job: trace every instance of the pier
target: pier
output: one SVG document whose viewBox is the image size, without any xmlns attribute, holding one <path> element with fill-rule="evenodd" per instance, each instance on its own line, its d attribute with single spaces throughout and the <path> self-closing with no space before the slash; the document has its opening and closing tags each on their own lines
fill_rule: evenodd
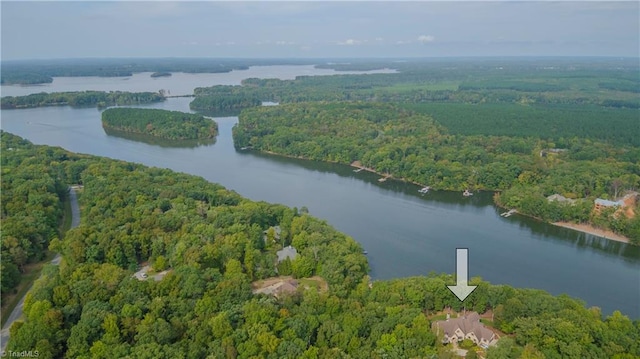
<svg viewBox="0 0 640 359">
<path fill-rule="evenodd" d="M 507 212 L 505 212 L 499 215 L 506 218 L 507 217 L 509 217 L 514 214 L 518 212 L 516 211 L 518 210 L 512 209 Z"/>
</svg>

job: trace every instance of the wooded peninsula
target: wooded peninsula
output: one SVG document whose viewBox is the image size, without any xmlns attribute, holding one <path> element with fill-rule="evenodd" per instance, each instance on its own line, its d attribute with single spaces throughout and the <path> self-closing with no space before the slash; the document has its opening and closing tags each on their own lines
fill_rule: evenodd
<svg viewBox="0 0 640 359">
<path fill-rule="evenodd" d="M 25 263 L 42 258 L 47 248 L 63 255 L 61 265 L 47 265 L 24 301 L 25 320 L 14 323 L 7 351 L 37 351 L 41 357 L 150 358 L 168 357 L 213 358 L 400 358 L 423 357 L 455 358 L 455 354 L 442 344 L 442 334 L 432 329 L 432 323 L 444 318 L 443 309 L 461 312 L 464 304 L 445 287 L 456 282 L 449 274 L 369 282 L 367 260 L 357 242 L 300 209 L 247 200 L 236 193 L 196 176 L 99 157 L 75 154 L 58 148 L 36 145 L 3 131 L 1 135 L 2 193 L 2 295 L 11 291 Z M 485 349 L 463 340 L 460 345 L 470 349 L 466 357 L 509 358 L 633 358 L 640 355 L 640 321 L 632 321 L 618 311 L 604 318 L 598 308 L 585 308 L 584 303 L 564 295 L 553 296 L 543 291 L 492 284 L 474 277 L 469 284 L 479 286 L 464 302 L 465 309 L 494 314 L 481 321 L 502 337 L 495 346 Z M 57 229 L 70 184 L 80 184 L 81 224 L 59 239 Z M 275 296 L 252 291 L 252 282 L 290 274 L 300 283 L 295 290 Z M 437 141 L 441 137 L 432 121 L 424 116 L 403 114 L 406 121 L 427 126 L 419 132 L 432 133 Z M 155 273 L 167 273 L 159 280 L 134 276 L 142 262 L 148 262 Z M 278 262 L 277 251 L 290 245 L 297 249 L 298 257 Z M 403 126 L 389 124 L 384 115 L 388 109 L 383 105 L 375 108 L 388 132 L 401 131 Z M 310 276 L 319 276 L 328 288 L 311 285 Z M 367 120 L 367 111 L 359 111 L 360 116 L 350 121 L 356 124 Z M 335 108 L 358 112 L 357 104 L 339 105 Z M 305 107 L 293 106 L 285 111 L 303 111 Z"/>
<path fill-rule="evenodd" d="M 24 96 L 5 96 L 0 99 L 0 109 L 14 109 L 53 106 L 90 107 L 95 107 L 102 108 L 110 106 L 118 106 L 153 103 L 164 101 L 165 97 L 161 93 L 147 92 L 134 93 L 119 91 L 106 92 L 98 91 L 84 91 L 80 92 L 65 92 L 47 93 L 43 92 Z"/>
<path fill-rule="evenodd" d="M 217 134 L 217 123 L 200 115 L 181 112 L 156 109 L 126 108 L 110 108 L 102 112 L 102 124 L 105 129 L 115 130 L 130 133 L 140 134 L 152 136 L 170 140 L 184 140 L 207 139 L 215 138 Z"/>
<path fill-rule="evenodd" d="M 348 164 L 357 163 L 384 176 L 404 179 L 437 190 L 488 190 L 497 192 L 495 202 L 499 205 L 548 222 L 586 223 L 624 235 L 634 244 L 640 244 L 640 218 L 636 196 L 640 185 L 640 125 L 638 118 L 640 83 L 637 64 L 621 62 L 618 67 L 606 60 L 587 62 L 550 59 L 530 63 L 513 61 L 504 63 L 488 62 L 411 62 L 387 65 L 400 70 L 393 74 L 343 75 L 316 77 L 299 77 L 294 80 L 247 79 L 239 86 L 216 86 L 196 89 L 191 108 L 200 111 L 224 110 L 231 103 L 243 108 L 234 136 L 235 146 L 289 156 Z M 278 102 L 281 106 L 255 107 L 258 100 Z M 348 64 L 347 69 L 372 68 L 375 64 Z M 609 205 L 605 208 L 594 206 L 597 199 Z M 631 201 L 621 203 L 627 193 Z"/>
</svg>

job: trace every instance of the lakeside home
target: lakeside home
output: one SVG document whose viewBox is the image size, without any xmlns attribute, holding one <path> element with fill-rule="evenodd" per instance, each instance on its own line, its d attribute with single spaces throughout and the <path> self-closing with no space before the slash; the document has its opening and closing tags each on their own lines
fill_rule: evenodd
<svg viewBox="0 0 640 359">
<path fill-rule="evenodd" d="M 470 312 L 465 315 L 452 319 L 449 318 L 449 314 L 447 314 L 447 319 L 443 321 L 438 321 L 432 324 L 432 328 L 436 330 L 438 334 L 442 332 L 444 336 L 442 340 L 443 344 L 459 342 L 465 339 L 470 339 L 473 343 L 486 349 L 490 346 L 495 344 L 498 339 L 495 333 L 485 327 L 480 321 L 480 315 L 476 312 Z"/>
<path fill-rule="evenodd" d="M 594 201 L 594 211 L 599 214 L 603 209 L 610 208 L 616 208 L 623 211 L 628 218 L 630 218 L 634 216 L 633 208 L 636 202 L 638 192 L 630 192 L 620 199 L 618 201 L 614 201 L 598 198 Z"/>
<path fill-rule="evenodd" d="M 289 245 L 281 250 L 276 252 L 276 254 L 278 258 L 278 263 L 279 263 L 287 259 L 293 260 L 298 256 L 297 251 L 293 246 Z"/>
</svg>

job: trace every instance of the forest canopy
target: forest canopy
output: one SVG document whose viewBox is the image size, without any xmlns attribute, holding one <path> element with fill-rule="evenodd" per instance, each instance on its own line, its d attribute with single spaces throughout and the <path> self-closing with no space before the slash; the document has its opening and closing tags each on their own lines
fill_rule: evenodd
<svg viewBox="0 0 640 359">
<path fill-rule="evenodd" d="M 157 109 L 125 108 L 110 108 L 102 112 L 102 124 L 105 129 L 115 130 L 124 132 L 147 135 L 172 140 L 184 140 L 207 139 L 214 138 L 217 134 L 217 123 L 201 115 Z"/>
<path fill-rule="evenodd" d="M 247 148 L 295 157 L 348 164 L 358 161 L 361 165 L 377 172 L 442 190 L 480 190 L 503 191 L 502 195 L 496 198 L 499 204 L 548 221 L 590 222 L 626 235 L 636 244 L 640 243 L 640 215 L 630 219 L 610 213 L 593 213 L 594 198 L 613 198 L 623 190 L 640 188 L 640 150 L 636 147 L 619 144 L 615 145 L 575 137 L 559 139 L 555 141 L 528 136 L 503 136 L 453 134 L 430 116 L 423 113 L 411 111 L 400 105 L 363 102 L 311 102 L 245 109 L 233 131 L 235 147 Z M 580 201 L 574 205 L 547 201 L 546 197 L 557 193 Z M 561 148 L 560 152 L 547 156 L 548 149 Z M 442 122 L 456 124 L 454 118 Z"/>
<path fill-rule="evenodd" d="M 464 306 L 445 286 L 454 282 L 451 274 L 370 282 L 366 257 L 356 242 L 320 220 L 294 208 L 247 200 L 231 191 L 195 176 L 99 157 L 78 155 L 56 148 L 36 145 L 2 132 L 3 183 L 9 177 L 23 178 L 30 172 L 15 169 L 36 166 L 49 169 L 53 186 L 64 188 L 69 184 L 82 184 L 81 225 L 69 231 L 64 239 L 51 239 L 50 248 L 63 254 L 60 266 L 48 265 L 24 302 L 25 320 L 14 323 L 7 349 L 15 352 L 38 350 L 40 357 L 145 358 L 347 358 L 454 357 L 448 346 L 443 346 L 437 333 L 432 330 L 433 315 L 446 308 L 461 312 Z M 493 308 L 493 320 L 485 322 L 506 335 L 485 352 L 486 358 L 630 358 L 640 355 L 640 321 L 632 321 L 618 311 L 604 318 L 598 308 L 586 309 L 583 302 L 564 296 L 555 297 L 543 291 L 490 284 L 474 277 L 469 284 L 479 286 L 464 303 L 465 309 L 483 312 Z M 326 292 L 310 286 L 280 297 L 252 293 L 251 282 L 286 272 L 301 280 L 315 274 L 329 283 Z M 167 273 L 161 280 L 142 280 L 133 275 L 143 261 Z M 297 247 L 300 256 L 289 263 L 277 263 L 275 251 L 289 245 Z M 3 219 L 24 215 L 28 208 L 4 205 L 13 201 L 3 189 Z M 34 196 L 41 186 L 25 190 L 33 204 L 47 203 L 47 196 Z M 268 234 L 275 225 L 281 227 L 280 238 L 273 242 Z"/>
<path fill-rule="evenodd" d="M 117 91 L 108 92 L 96 91 L 84 91 L 82 92 L 61 92 L 47 93 L 43 92 L 24 96 L 8 96 L 0 98 L 0 107 L 3 109 L 13 109 L 68 105 L 74 107 L 99 107 L 116 106 L 151 103 L 164 101 L 165 97 L 159 93 L 147 92 L 136 93 Z"/>
</svg>

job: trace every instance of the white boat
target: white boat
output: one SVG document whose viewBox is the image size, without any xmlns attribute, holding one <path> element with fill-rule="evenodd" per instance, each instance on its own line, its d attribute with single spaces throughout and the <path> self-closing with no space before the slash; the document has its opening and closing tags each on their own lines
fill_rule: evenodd
<svg viewBox="0 0 640 359">
<path fill-rule="evenodd" d="M 466 190 L 463 192 L 463 196 L 468 197 L 473 195 L 473 193 L 468 190 Z"/>
<path fill-rule="evenodd" d="M 420 193 L 424 194 L 429 192 L 430 188 L 431 187 L 428 186 L 424 187 L 417 191 Z"/>
</svg>

